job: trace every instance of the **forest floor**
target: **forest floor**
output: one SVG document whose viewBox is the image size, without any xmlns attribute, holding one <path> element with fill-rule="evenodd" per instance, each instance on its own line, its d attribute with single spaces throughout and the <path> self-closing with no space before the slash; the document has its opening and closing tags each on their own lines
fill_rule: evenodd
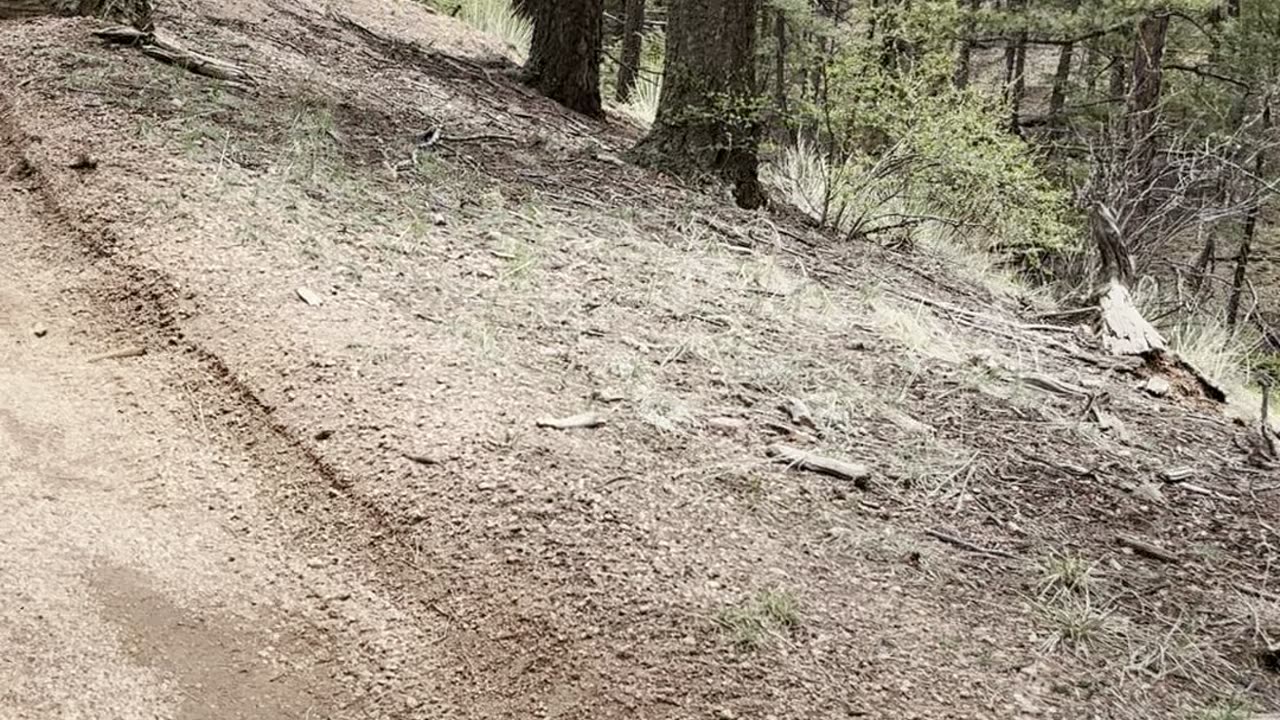
<svg viewBox="0 0 1280 720">
<path fill-rule="evenodd" d="M 94 20 L 9 21 L 0 41 L 0 718 L 42 718 L 1240 718 L 1280 706 L 1280 584 L 1269 574 L 1280 555 L 1280 475 L 1249 457 L 1255 432 L 1176 374 L 1164 393 L 1145 390 L 1150 371 L 1103 358 L 1085 332 L 1041 325 L 1021 292 L 991 288 L 925 251 L 833 242 L 783 216 L 751 215 L 620 161 L 637 130 L 571 116 L 514 84 L 501 48 L 421 6 L 384 0 L 189 0 L 161 3 L 158 25 L 171 39 L 251 68 L 261 84 L 242 92 L 93 39 Z M 816 475 L 768 457 L 779 442 L 868 466 L 867 482 Z M 539 421 L 590 413 L 603 423 L 563 430 Z M 440 142 L 417 146 L 436 127 Z"/>
</svg>

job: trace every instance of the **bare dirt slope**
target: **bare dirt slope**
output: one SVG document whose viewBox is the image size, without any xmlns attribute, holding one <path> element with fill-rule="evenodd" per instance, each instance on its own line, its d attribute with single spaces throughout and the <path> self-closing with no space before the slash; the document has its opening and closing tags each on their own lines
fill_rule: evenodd
<svg viewBox="0 0 1280 720">
<path fill-rule="evenodd" d="M 175 38 L 253 69 L 262 85 L 240 92 L 91 39 L 91 20 L 9 22 L 0 38 L 0 157 L 4 178 L 0 457 L 0 634 L 0 717 L 813 718 L 1191 717 L 1243 703 L 1262 710 L 1280 699 L 1274 671 L 1276 473 L 1249 460 L 1250 429 L 1231 422 L 1181 377 L 1159 398 L 1140 390 L 1145 375 L 1098 357 L 1087 337 L 1018 320 L 1028 307 L 929 256 L 832 243 L 782 218 L 745 215 L 618 161 L 635 131 L 571 117 L 510 83 L 499 48 L 417 5 L 368 0 L 165 4 L 156 22 Z M 765 455 L 778 441 L 869 464 L 869 487 L 786 468 Z M 536 421 L 590 412 L 605 419 L 601 427 L 557 431 Z M 1164 560 L 1117 544 L 1118 533 L 1164 548 Z M 143 347 L 146 355 L 88 362 L 97 352 Z M 417 135 L 441 128 L 440 144 L 415 150 Z M 1162 483 L 1162 470 L 1189 468 L 1187 482 Z"/>
</svg>

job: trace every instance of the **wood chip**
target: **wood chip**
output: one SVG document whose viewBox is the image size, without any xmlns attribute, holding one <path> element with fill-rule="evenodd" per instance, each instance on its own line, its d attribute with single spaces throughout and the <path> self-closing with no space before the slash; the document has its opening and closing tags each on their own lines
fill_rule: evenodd
<svg viewBox="0 0 1280 720">
<path fill-rule="evenodd" d="M 301 286 L 295 290 L 298 297 L 310 306 L 319 306 L 323 304 L 323 299 L 319 294 L 307 287 Z"/>
<path fill-rule="evenodd" d="M 605 424 L 605 418 L 593 412 L 585 412 L 575 415 L 562 418 L 543 418 L 535 420 L 535 425 L 540 428 L 565 429 L 582 429 L 599 427 Z"/>
<path fill-rule="evenodd" d="M 798 469 L 810 471 L 852 481 L 857 487 L 866 489 L 871 473 L 866 465 L 831 458 L 790 446 L 775 444 L 768 448 L 767 453 L 777 461 Z"/>
<path fill-rule="evenodd" d="M 86 362 L 94 363 L 106 360 L 130 358 L 142 356 L 146 354 L 146 348 L 139 346 L 130 346 L 90 357 Z"/>
<path fill-rule="evenodd" d="M 747 424 L 745 420 L 738 418 L 718 416 L 707 419 L 707 425 L 713 429 L 727 434 L 731 434 L 739 431 L 745 428 Z"/>
<path fill-rule="evenodd" d="M 781 407 L 794 424 L 808 427 L 815 430 L 817 429 L 817 424 L 806 404 L 802 400 L 795 398 L 787 398 Z"/>
<path fill-rule="evenodd" d="M 402 453 L 403 457 L 412 462 L 423 465 L 429 466 L 438 464 L 440 462 L 433 458 L 427 456 L 410 453 Z"/>
<path fill-rule="evenodd" d="M 1134 537 L 1123 535 L 1116 535 L 1117 543 L 1132 550 L 1140 555 L 1163 562 L 1172 563 L 1177 563 L 1181 561 L 1178 555 L 1157 545 Z"/>
<path fill-rule="evenodd" d="M 43 323 L 37 322 L 32 325 L 31 330 L 32 335 L 38 338 L 46 336 L 48 332 L 48 327 Z"/>
<path fill-rule="evenodd" d="M 1143 388 L 1147 393 L 1157 397 L 1161 397 L 1166 396 L 1170 392 L 1171 386 L 1168 380 L 1160 376 L 1152 376 L 1146 383 Z"/>
</svg>

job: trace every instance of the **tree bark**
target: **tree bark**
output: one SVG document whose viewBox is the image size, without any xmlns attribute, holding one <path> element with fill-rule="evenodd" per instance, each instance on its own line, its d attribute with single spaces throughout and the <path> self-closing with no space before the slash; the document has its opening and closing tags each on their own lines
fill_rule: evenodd
<svg viewBox="0 0 1280 720">
<path fill-rule="evenodd" d="M 1144 17 L 1139 23 L 1133 63 L 1133 80 L 1126 111 L 1126 129 L 1136 157 L 1137 169 L 1144 177 L 1149 173 L 1156 149 L 1155 127 L 1162 86 L 1162 65 L 1170 16 L 1167 12 L 1155 12 Z"/>
<path fill-rule="evenodd" d="M 775 109 L 778 115 L 779 131 L 790 141 L 794 143 L 795 139 L 791 131 L 787 76 L 786 72 L 787 66 L 788 42 L 787 25 L 785 13 L 781 11 L 776 11 L 774 21 L 774 30 L 776 47 L 775 56 L 775 81 L 774 95 Z"/>
<path fill-rule="evenodd" d="M 1255 196 L 1251 201 L 1246 215 L 1240 247 L 1237 254 L 1231 289 L 1227 299 L 1226 318 L 1228 326 L 1234 328 L 1238 321 L 1241 303 L 1258 222 L 1260 213 L 1260 201 L 1257 195 L 1260 189 L 1255 187 L 1254 192 Z M 1265 151 L 1259 150 L 1255 159 L 1254 177 L 1260 179 L 1254 181 L 1255 186 L 1260 183 L 1266 168 L 1267 159 Z M 1269 105 L 1263 110 L 1263 131 L 1269 130 L 1271 125 L 1271 111 Z"/>
<path fill-rule="evenodd" d="M 732 185 L 737 203 L 746 209 L 763 206 L 767 199 L 758 177 L 758 148 L 762 126 L 755 74 L 756 24 L 759 0 L 672 0 L 670 5 L 663 90 L 654 126 L 631 153 L 637 162 L 695 179 L 712 175 Z"/>
<path fill-rule="evenodd" d="M 532 4 L 535 15 L 534 32 L 529 58 L 524 68 L 524 81 L 548 97 L 575 111 L 594 117 L 603 117 L 599 78 L 603 38 L 603 13 L 602 0 L 534 0 Z"/>
<path fill-rule="evenodd" d="M 967 37 L 961 41 L 957 56 L 956 66 L 953 78 L 953 83 L 956 88 L 962 89 L 968 86 L 969 82 L 971 60 L 974 43 L 971 37 Z M 980 10 L 982 0 L 969 0 L 969 11 L 973 16 Z M 971 16 L 965 23 L 966 33 L 971 36 L 976 32 L 975 22 Z"/>
<path fill-rule="evenodd" d="M 644 21 L 645 23 L 645 0 L 626 0 L 621 54 L 617 79 L 617 100 L 621 103 L 628 103 L 636 83 L 641 61 Z"/>
<path fill-rule="evenodd" d="M 78 16 L 101 17 L 130 24 L 143 31 L 153 30 L 152 13 L 152 3 L 147 0 L 0 0 L 0 20 L 15 19 L 40 16 Z"/>
<path fill-rule="evenodd" d="M 1020 29 L 1005 41 L 1005 64 L 1004 95 L 1010 110 L 1010 131 L 1017 133 L 1019 128 L 1018 118 L 1025 89 L 1025 70 L 1027 33 Z M 1007 7 L 1011 12 L 1022 10 L 1025 6 L 1025 0 L 1009 0 Z"/>
</svg>

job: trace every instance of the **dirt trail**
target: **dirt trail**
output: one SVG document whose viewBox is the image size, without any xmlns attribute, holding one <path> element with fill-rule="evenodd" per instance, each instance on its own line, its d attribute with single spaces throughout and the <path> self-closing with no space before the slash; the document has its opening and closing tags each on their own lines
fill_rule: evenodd
<svg viewBox="0 0 1280 720">
<path fill-rule="evenodd" d="M 241 454 L 229 450 L 182 413 L 187 400 L 174 394 L 164 375 L 174 370 L 159 357 L 89 362 L 96 350 L 113 350 L 92 333 L 94 310 L 80 305 L 76 285 L 85 281 L 35 265 L 21 250 L 53 244 L 19 189 L 8 182 L 0 194 L 0 243 L 7 251 L 0 300 L 0 626 L 0 689 L 0 716 L 18 718 L 100 718 L 107 707 L 115 718 L 237 718 L 325 716 L 343 692 L 320 663 L 333 653 L 330 641 L 288 613 L 309 596 L 297 567 L 304 565 L 266 525 L 250 525 L 262 517 L 254 495 L 263 478 Z"/>
</svg>

